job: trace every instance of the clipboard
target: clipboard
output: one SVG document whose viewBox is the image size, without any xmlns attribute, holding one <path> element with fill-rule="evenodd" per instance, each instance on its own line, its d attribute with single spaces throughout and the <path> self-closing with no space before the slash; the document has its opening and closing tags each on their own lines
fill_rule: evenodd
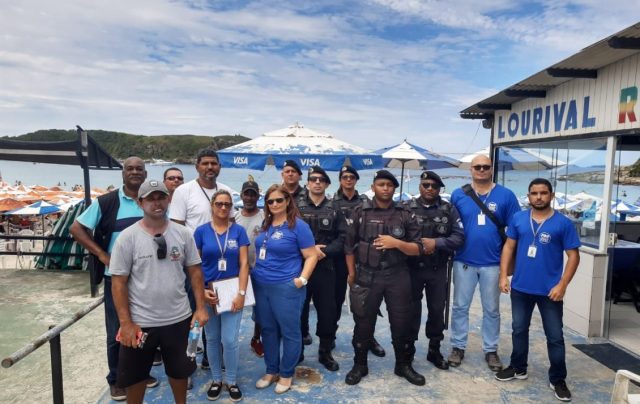
<svg viewBox="0 0 640 404">
<path fill-rule="evenodd" d="M 239 290 L 239 277 L 234 277 L 222 280 L 213 282 L 209 282 L 209 289 L 216 291 L 219 301 L 219 302 L 216 306 L 216 312 L 221 313 L 231 311 L 232 301 L 238 294 Z M 244 306 L 251 306 L 255 305 L 255 298 L 252 286 L 251 278 L 249 277 L 248 279 Z"/>
</svg>

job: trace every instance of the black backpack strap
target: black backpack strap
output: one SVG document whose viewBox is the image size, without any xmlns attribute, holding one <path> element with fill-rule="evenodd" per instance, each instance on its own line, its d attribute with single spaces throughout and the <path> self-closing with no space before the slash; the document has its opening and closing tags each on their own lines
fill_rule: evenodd
<svg viewBox="0 0 640 404">
<path fill-rule="evenodd" d="M 108 247 L 111 239 L 111 236 L 115 229 L 117 214 L 120 205 L 119 194 L 119 189 L 97 197 L 97 202 L 100 206 L 101 218 L 94 231 L 93 237 L 95 242 L 105 251 L 108 251 Z M 101 282 L 104 276 L 105 266 L 97 257 L 91 254 L 89 261 L 94 270 L 90 269 L 91 275 L 91 283 L 96 286 Z"/>
<path fill-rule="evenodd" d="M 462 188 L 463 192 L 471 198 L 477 205 L 481 210 L 496 226 L 501 237 L 503 242 L 506 242 L 507 237 L 505 230 L 506 226 L 502 224 L 494 214 L 487 207 L 478 197 L 476 193 L 473 189 L 470 184 L 465 184 Z"/>
</svg>

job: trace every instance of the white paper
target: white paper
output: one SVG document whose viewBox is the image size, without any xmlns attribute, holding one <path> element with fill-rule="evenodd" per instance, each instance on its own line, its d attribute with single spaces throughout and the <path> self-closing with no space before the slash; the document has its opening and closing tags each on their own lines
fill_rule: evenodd
<svg viewBox="0 0 640 404">
<path fill-rule="evenodd" d="M 218 313 L 231 311 L 232 301 L 238 295 L 239 287 L 239 277 L 234 277 L 223 280 L 209 283 L 210 289 L 217 291 L 219 302 L 216 306 L 216 309 Z M 250 277 L 249 276 L 245 297 L 245 306 L 251 306 L 255 305 L 255 298 Z"/>
</svg>

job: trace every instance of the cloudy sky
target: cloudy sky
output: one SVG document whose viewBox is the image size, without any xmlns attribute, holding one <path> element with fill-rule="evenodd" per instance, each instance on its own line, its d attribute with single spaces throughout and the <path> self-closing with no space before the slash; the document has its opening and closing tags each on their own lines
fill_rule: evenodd
<svg viewBox="0 0 640 404">
<path fill-rule="evenodd" d="M 18 135 L 39 129 L 54 128 L 73 129 L 77 123 L 87 129 L 104 129 L 140 134 L 192 134 L 215 135 L 239 133 L 251 137 L 296 123 L 333 133 L 336 137 L 374 150 L 406 139 L 436 151 L 452 154 L 474 151 L 488 144 L 488 131 L 458 117 L 458 111 L 632 24 L 638 14 L 627 0 L 526 1 L 516 0 L 230 0 L 226 1 L 200 0 L 95 0 L 4 1 L 0 15 L 0 135 Z"/>
</svg>

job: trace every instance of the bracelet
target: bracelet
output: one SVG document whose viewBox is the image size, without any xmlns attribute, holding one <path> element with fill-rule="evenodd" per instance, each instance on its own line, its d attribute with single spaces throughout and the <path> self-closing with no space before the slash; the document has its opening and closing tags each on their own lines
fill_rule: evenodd
<svg viewBox="0 0 640 404">
<path fill-rule="evenodd" d="M 308 280 L 304 277 L 301 275 L 300 274 L 299 279 L 300 279 L 303 286 L 306 286 L 308 282 Z"/>
</svg>

